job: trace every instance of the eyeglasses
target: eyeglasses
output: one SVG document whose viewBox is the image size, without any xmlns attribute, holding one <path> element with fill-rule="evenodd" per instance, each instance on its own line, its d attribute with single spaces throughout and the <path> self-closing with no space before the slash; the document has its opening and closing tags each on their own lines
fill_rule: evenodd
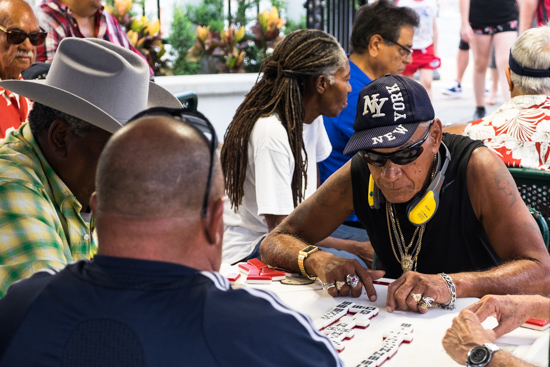
<svg viewBox="0 0 550 367">
<path fill-rule="evenodd" d="M 412 55 L 413 51 L 413 50 L 402 45 L 396 41 L 393 41 L 386 38 L 382 37 L 383 39 L 396 45 L 402 49 L 404 52 L 405 50 L 405 55 L 403 56 L 408 56 Z"/>
<path fill-rule="evenodd" d="M 9 30 L 2 26 L 0 26 L 0 31 L 6 33 L 7 37 L 6 39 L 8 44 L 13 45 L 18 45 L 24 42 L 28 38 L 30 42 L 33 46 L 38 46 L 44 43 L 45 39 L 48 33 L 41 28 L 40 27 L 41 31 L 37 31 L 29 33 L 29 34 L 20 30 Z"/>
<path fill-rule="evenodd" d="M 433 121 L 431 121 L 425 136 L 419 141 L 409 146 L 392 153 L 386 154 L 377 153 L 372 151 L 361 151 L 360 153 L 365 161 L 375 167 L 383 167 L 389 158 L 394 163 L 400 165 L 405 165 L 414 161 L 423 153 L 423 143 L 428 139 Z"/>
<path fill-rule="evenodd" d="M 206 117 L 201 113 L 193 109 L 187 108 L 183 108 L 179 109 L 162 107 L 153 107 L 139 113 L 130 119 L 129 122 L 133 121 L 146 116 L 167 116 L 181 119 L 184 122 L 201 132 L 201 134 L 209 145 L 210 151 L 210 165 L 208 177 L 201 215 L 203 218 L 206 217 L 208 201 L 210 193 L 216 154 L 215 154 L 218 141 L 214 127 Z"/>
</svg>

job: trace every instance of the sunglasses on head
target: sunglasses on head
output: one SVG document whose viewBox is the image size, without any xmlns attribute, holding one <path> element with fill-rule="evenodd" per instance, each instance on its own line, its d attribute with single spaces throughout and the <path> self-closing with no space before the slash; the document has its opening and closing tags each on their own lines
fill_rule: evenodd
<svg viewBox="0 0 550 367">
<path fill-rule="evenodd" d="M 206 117 L 201 113 L 193 109 L 187 108 L 179 108 L 153 107 L 139 113 L 130 119 L 128 122 L 130 122 L 146 116 L 165 116 L 179 119 L 196 129 L 201 133 L 205 140 L 209 144 L 210 156 L 210 165 L 208 177 L 201 215 L 201 216 L 206 218 L 208 201 L 211 188 L 214 164 L 215 164 L 216 150 L 218 142 L 216 133 L 214 127 Z"/>
<path fill-rule="evenodd" d="M 428 139 L 433 121 L 431 121 L 424 137 L 415 143 L 409 146 L 392 153 L 384 154 L 371 151 L 362 151 L 360 152 L 364 160 L 369 164 L 373 166 L 380 167 L 384 166 L 389 159 L 394 163 L 400 165 L 405 165 L 414 161 L 423 153 L 423 143 Z"/>
<path fill-rule="evenodd" d="M 24 42 L 28 38 L 30 42 L 33 46 L 38 46 L 44 43 L 46 38 L 47 34 L 41 27 L 41 31 L 36 31 L 29 34 L 20 30 L 9 30 L 2 26 L 0 26 L 0 31 L 6 33 L 7 38 L 7 43 L 13 45 L 18 45 Z"/>
</svg>

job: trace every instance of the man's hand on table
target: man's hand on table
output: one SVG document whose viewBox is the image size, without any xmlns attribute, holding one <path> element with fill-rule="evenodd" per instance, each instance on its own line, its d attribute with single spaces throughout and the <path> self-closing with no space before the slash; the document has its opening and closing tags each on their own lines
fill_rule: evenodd
<svg viewBox="0 0 550 367">
<path fill-rule="evenodd" d="M 311 257 L 316 259 L 312 265 L 314 273 L 320 278 L 327 289 L 329 295 L 333 297 L 342 296 L 347 296 L 351 293 L 352 297 L 359 297 L 362 293 L 362 287 L 364 286 L 370 301 L 376 301 L 376 292 L 373 283 L 373 281 L 384 276 L 385 272 L 381 270 L 371 270 L 363 268 L 356 259 L 345 259 L 326 253 L 316 253 Z M 345 282 L 348 275 L 355 275 L 359 276 L 359 281 L 357 285 L 352 288 Z M 340 290 L 336 289 L 341 285 Z M 334 284 L 334 286 L 326 286 Z M 320 259 L 321 255 L 324 258 Z"/>
<path fill-rule="evenodd" d="M 520 326 L 530 317 L 543 318 L 549 317 L 546 315 L 542 315 L 537 312 L 539 308 L 548 310 L 548 300 L 541 296 L 533 295 L 488 295 L 464 309 L 475 313 L 482 323 L 488 316 L 495 316 L 499 325 L 493 329 L 496 338 L 508 333 Z M 541 304 L 543 307 L 536 307 Z"/>
<path fill-rule="evenodd" d="M 450 300 L 449 288 L 440 275 L 436 274 L 423 274 L 412 271 L 408 271 L 388 286 L 387 301 L 386 300 L 387 311 L 392 312 L 397 309 L 415 311 L 413 312 L 427 313 L 429 306 L 425 299 L 440 304 L 444 304 Z"/>
<path fill-rule="evenodd" d="M 449 356 L 459 364 L 463 365 L 467 362 L 468 353 L 472 348 L 488 343 L 493 343 L 497 338 L 494 331 L 484 329 L 478 316 L 466 307 L 453 321 L 452 327 L 447 330 L 442 342 L 444 348 Z"/>
</svg>

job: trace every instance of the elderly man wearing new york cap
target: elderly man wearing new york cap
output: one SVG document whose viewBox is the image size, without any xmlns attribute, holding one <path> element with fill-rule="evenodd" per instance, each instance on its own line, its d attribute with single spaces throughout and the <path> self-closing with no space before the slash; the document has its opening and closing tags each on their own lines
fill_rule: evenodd
<svg viewBox="0 0 550 367">
<path fill-rule="evenodd" d="M 44 268 L 61 269 L 67 264 L 80 259 L 88 259 L 93 255 L 95 247 L 92 236 L 88 204 L 94 188 L 95 172 L 99 156 L 109 137 L 138 112 L 154 106 L 181 107 L 180 103 L 169 92 L 149 81 L 148 64 L 133 52 L 103 40 L 67 38 L 61 42 L 46 79 L 29 81 L 13 80 L 0 82 L 1 87 L 36 101 L 29 117 L 29 122 L 7 137 L 0 146 L 0 298 L 4 295 L 10 284 Z"/>
<path fill-rule="evenodd" d="M 300 271 L 306 276 L 321 278 L 331 296 L 351 294 L 359 298 L 364 286 L 370 300 L 377 299 L 372 281 L 383 275 L 382 271 L 363 269 L 357 262 L 317 250 L 313 245 L 329 234 L 354 210 L 367 231 L 377 256 L 377 266 L 386 271 L 385 276 L 398 279 L 389 286 L 386 304 L 389 312 L 399 309 L 424 313 L 431 307 L 454 308 L 455 297 L 481 297 L 487 294 L 535 293 L 547 295 L 550 291 L 550 260 L 538 228 L 518 193 L 514 181 L 500 159 L 480 143 L 461 136 L 443 133 L 441 121 L 437 119 L 427 93 L 420 84 L 407 78 L 387 75 L 369 84 L 361 91 L 354 126 L 355 131 L 346 148 L 346 153 L 356 153 L 354 157 L 319 188 L 313 196 L 303 203 L 265 239 L 261 246 L 262 259 L 269 264 Z"/>
</svg>

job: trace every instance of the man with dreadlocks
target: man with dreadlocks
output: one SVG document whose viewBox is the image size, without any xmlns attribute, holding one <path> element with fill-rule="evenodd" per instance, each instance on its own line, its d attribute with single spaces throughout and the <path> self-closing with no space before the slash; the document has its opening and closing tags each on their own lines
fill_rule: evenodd
<svg viewBox="0 0 550 367">
<path fill-rule="evenodd" d="M 299 30 L 287 35 L 262 65 L 261 76 L 238 109 L 226 133 L 221 155 L 228 199 L 224 217 L 225 223 L 223 261 L 231 264 L 259 256 L 259 243 L 274 228 L 301 202 L 316 190 L 318 177 L 317 163 L 329 155 L 331 147 L 322 122 L 322 115 L 335 117 L 347 104 L 347 95 L 351 90 L 349 65 L 344 51 L 335 38 L 325 32 L 317 30 Z M 354 241 L 328 239 L 322 245 L 348 251 L 368 261 L 369 256 L 368 245 Z"/>
</svg>

